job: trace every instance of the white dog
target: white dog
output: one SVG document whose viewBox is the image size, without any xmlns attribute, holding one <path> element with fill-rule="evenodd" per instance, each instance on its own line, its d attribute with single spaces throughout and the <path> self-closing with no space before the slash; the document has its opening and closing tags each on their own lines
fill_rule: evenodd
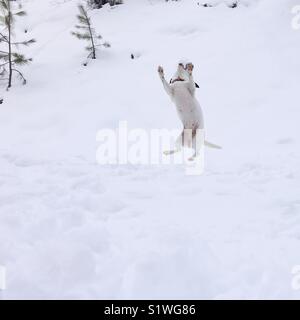
<svg viewBox="0 0 300 320">
<path fill-rule="evenodd" d="M 179 62 L 177 71 L 169 83 L 165 80 L 163 67 L 159 66 L 157 69 L 165 90 L 176 106 L 179 117 L 182 122 L 184 129 L 182 133 L 176 141 L 176 150 L 166 151 L 165 154 L 172 154 L 181 150 L 182 146 L 192 147 L 194 150 L 194 156 L 189 160 L 193 160 L 198 154 L 201 145 L 197 145 L 196 141 L 196 135 L 200 130 L 204 135 L 204 121 L 201 107 L 195 96 L 196 85 L 193 79 L 192 71 L 194 67 L 192 63 Z M 210 147 L 219 149 L 220 147 L 204 140 L 204 144 Z M 191 139 L 186 139 L 185 133 L 190 131 L 191 135 Z"/>
</svg>

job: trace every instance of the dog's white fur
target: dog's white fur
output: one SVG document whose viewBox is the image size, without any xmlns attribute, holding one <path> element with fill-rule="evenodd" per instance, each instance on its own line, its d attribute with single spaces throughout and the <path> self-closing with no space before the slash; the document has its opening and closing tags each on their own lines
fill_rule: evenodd
<svg viewBox="0 0 300 320">
<path fill-rule="evenodd" d="M 204 122 L 202 110 L 200 105 L 195 96 L 195 91 L 196 87 L 193 79 L 192 70 L 187 71 L 183 63 L 179 63 L 177 71 L 173 77 L 170 84 L 166 80 L 164 76 L 164 72 L 162 67 L 158 67 L 158 72 L 164 88 L 167 93 L 176 106 L 177 112 L 185 130 L 190 129 L 194 138 L 197 130 L 200 129 L 204 130 Z M 183 141 L 183 132 L 177 140 L 176 145 L 176 149 L 165 153 L 170 154 L 178 151 L 181 149 Z M 195 157 L 197 154 L 196 146 L 192 142 L 192 147 L 195 151 Z"/>
</svg>

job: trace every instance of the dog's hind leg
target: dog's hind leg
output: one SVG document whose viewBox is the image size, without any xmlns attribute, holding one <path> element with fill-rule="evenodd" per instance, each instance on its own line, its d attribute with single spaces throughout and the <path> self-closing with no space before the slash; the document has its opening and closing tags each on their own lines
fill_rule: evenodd
<svg viewBox="0 0 300 320">
<path fill-rule="evenodd" d="M 204 130 L 202 129 L 197 129 L 194 131 L 193 129 L 192 136 L 192 149 L 194 150 L 194 154 L 187 160 L 191 161 L 196 160 L 194 159 L 200 155 L 200 153 L 201 149 L 203 148 L 205 143 L 204 136 Z"/>
<path fill-rule="evenodd" d="M 166 155 L 171 155 L 181 151 L 183 143 L 184 130 L 176 140 L 175 145 L 175 149 L 171 150 L 167 150 L 163 152 Z"/>
<path fill-rule="evenodd" d="M 196 133 L 193 129 L 192 136 L 192 148 L 194 152 L 192 156 L 189 159 L 188 157 L 188 161 L 194 161 L 197 156 L 198 156 L 199 152 L 199 151 L 196 144 Z"/>
</svg>

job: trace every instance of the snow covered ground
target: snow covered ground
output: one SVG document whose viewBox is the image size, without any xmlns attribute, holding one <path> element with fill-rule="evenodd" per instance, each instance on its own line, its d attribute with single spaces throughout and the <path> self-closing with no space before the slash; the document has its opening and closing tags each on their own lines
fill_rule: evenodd
<svg viewBox="0 0 300 320">
<path fill-rule="evenodd" d="M 4 101 L 0 108 L 0 262 L 7 270 L 7 289 L 0 294 L 3 299 L 130 298 L 189 298 L 228 299 L 300 298 L 300 290 L 293 289 L 292 267 L 300 264 L 300 170 L 299 115 L 300 32 L 291 28 L 291 9 L 298 0 L 244 0 L 235 10 L 222 3 L 209 9 L 198 5 L 196 1 L 166 2 L 158 0 L 128 0 L 121 6 L 92 11 L 92 18 L 97 30 L 113 47 L 99 51 L 99 59 L 83 67 L 85 57 L 84 44 L 70 34 L 76 22 L 77 0 L 23 0 L 28 16 L 17 23 L 18 34 L 28 27 L 28 35 L 36 38 L 38 43 L 25 50 L 35 61 L 23 70 L 28 80 L 27 87 L 18 83 L 8 92 L 0 88 Z M 196 93 L 204 111 L 208 139 L 223 146 L 222 150 L 206 149 L 206 170 L 202 176 L 186 176 L 184 165 L 97 165 L 95 160 L 97 147 L 96 134 L 99 129 L 117 127 L 120 120 L 126 120 L 131 128 L 181 128 L 175 110 L 162 88 L 156 70 L 159 64 L 164 66 L 167 77 L 172 75 L 180 57 L 189 57 L 195 64 L 194 76 L 201 88 Z M 130 60 L 130 53 L 138 53 L 140 58 Z"/>
</svg>

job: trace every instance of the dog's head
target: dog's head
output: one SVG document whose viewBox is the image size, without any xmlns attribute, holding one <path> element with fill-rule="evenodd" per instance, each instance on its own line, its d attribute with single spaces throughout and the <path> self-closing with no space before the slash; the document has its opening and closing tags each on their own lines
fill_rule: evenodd
<svg viewBox="0 0 300 320">
<path fill-rule="evenodd" d="M 186 70 L 186 65 L 183 61 L 179 61 L 177 68 L 177 69 L 176 73 L 175 73 L 170 81 L 170 83 L 173 83 L 177 81 L 187 81 L 189 78 L 189 74 L 187 68 Z"/>
<path fill-rule="evenodd" d="M 193 63 L 186 59 L 183 59 L 179 61 L 176 73 L 174 75 L 170 81 L 170 83 L 173 83 L 177 81 L 184 81 L 189 80 L 189 76 L 192 75 L 192 74 L 194 67 Z"/>
<path fill-rule="evenodd" d="M 188 81 L 193 72 L 194 67 L 193 63 L 188 60 L 180 60 L 178 64 L 177 70 L 173 77 L 171 78 L 170 83 L 171 84 L 177 81 Z M 199 86 L 195 81 L 195 84 L 196 88 L 199 88 Z"/>
</svg>

